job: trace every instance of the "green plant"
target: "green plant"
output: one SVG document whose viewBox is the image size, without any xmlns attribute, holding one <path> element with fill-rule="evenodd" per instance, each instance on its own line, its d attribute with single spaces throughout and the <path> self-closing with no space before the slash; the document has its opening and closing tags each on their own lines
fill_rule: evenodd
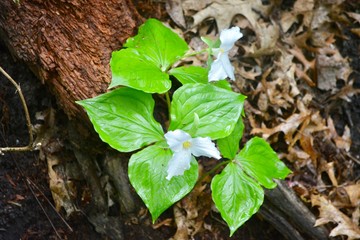
<svg viewBox="0 0 360 240">
<path fill-rule="evenodd" d="M 214 42 L 208 39 L 202 39 L 210 46 L 206 50 L 209 54 L 208 68 L 196 66 L 184 67 L 174 67 L 175 63 L 186 57 L 189 48 L 186 42 L 171 30 L 155 19 L 149 19 L 141 26 L 137 35 L 127 40 L 122 50 L 113 52 L 110 64 L 112 73 L 111 91 L 94 98 L 78 101 L 86 110 L 91 121 L 102 140 L 118 151 L 127 152 L 139 151 L 133 154 L 129 161 L 128 174 L 131 183 L 150 211 L 154 222 L 163 211 L 182 198 L 193 189 L 198 179 L 198 163 L 195 157 L 204 156 L 219 159 L 223 156 L 218 165 L 226 165 L 220 174 L 215 175 L 211 184 L 212 195 L 215 205 L 230 228 L 230 235 L 256 212 L 263 202 L 264 196 L 263 188 L 275 188 L 274 178 L 283 179 L 291 172 L 279 159 L 267 142 L 258 137 L 253 137 L 239 152 L 239 144 L 244 128 L 242 120 L 243 106 L 246 97 L 231 90 L 231 85 L 224 78 L 235 79 L 234 71 L 227 54 L 234 44 L 242 35 L 238 26 L 222 31 L 219 40 Z M 151 94 L 159 94 L 165 97 L 168 106 L 170 122 L 165 133 L 161 124 L 155 120 L 153 114 L 155 102 Z M 182 85 L 171 94 L 170 89 L 172 85 L 172 78 L 176 78 Z M 211 55 L 216 55 L 216 60 L 212 61 Z M 217 140 L 217 149 L 212 140 Z"/>
</svg>

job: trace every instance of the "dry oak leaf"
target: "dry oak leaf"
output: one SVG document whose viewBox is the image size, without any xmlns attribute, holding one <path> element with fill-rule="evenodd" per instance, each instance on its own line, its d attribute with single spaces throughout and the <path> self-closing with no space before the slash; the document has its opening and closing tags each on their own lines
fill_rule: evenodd
<svg viewBox="0 0 360 240">
<path fill-rule="evenodd" d="M 272 128 L 267 128 L 263 123 L 261 128 L 256 128 L 252 129 L 251 134 L 257 134 L 261 133 L 263 138 L 266 139 L 268 138 L 275 133 L 282 131 L 285 135 L 286 142 L 289 144 L 291 141 L 293 133 L 296 131 L 299 126 L 309 115 L 307 114 L 301 114 L 294 113 L 296 114 L 293 114 L 282 123 Z"/>
<path fill-rule="evenodd" d="M 343 235 L 347 236 L 349 240 L 360 239 L 360 231 L 359 227 L 351 221 L 351 219 L 334 206 L 332 203 L 323 196 L 313 194 L 311 197 L 311 202 L 313 206 L 319 206 L 320 218 L 315 221 L 315 226 L 319 226 L 330 222 L 337 223 L 337 226 L 331 231 L 329 236 L 332 237 Z"/>
<path fill-rule="evenodd" d="M 267 128 L 263 123 L 261 127 L 262 128 L 253 128 L 251 132 L 251 134 L 262 134 L 262 137 L 265 139 L 269 138 L 272 135 L 278 132 L 283 132 L 285 135 L 285 139 L 286 143 L 291 145 L 293 141 L 294 137 L 294 133 L 298 130 L 298 127 L 308 118 L 312 116 L 310 115 L 316 115 L 319 113 L 314 113 L 311 111 L 305 106 L 306 102 L 305 103 L 299 100 L 297 102 L 297 107 L 300 112 L 301 113 L 295 113 L 293 114 L 278 125 L 272 128 Z M 306 98 L 308 97 L 303 97 Z"/>
<path fill-rule="evenodd" d="M 256 29 L 257 23 L 259 16 L 256 12 L 260 12 L 261 14 L 266 16 L 269 6 L 263 5 L 261 0 L 218 0 L 216 1 L 212 1 L 212 3 L 202 10 L 198 12 L 192 16 L 194 21 L 193 26 L 197 25 L 206 19 L 212 17 L 216 19 L 217 25 L 219 30 L 226 29 L 229 27 L 232 19 L 235 15 L 240 14 L 244 16 L 250 23 L 253 28 Z"/>
<path fill-rule="evenodd" d="M 174 213 L 174 219 L 177 227 L 177 231 L 173 237 L 174 240 L 181 239 L 193 239 L 196 234 L 203 229 L 205 224 L 204 220 L 210 211 L 212 203 L 210 192 L 206 190 L 207 185 L 210 184 L 211 179 L 208 175 L 207 177 L 197 184 L 194 188 L 188 195 L 178 202 L 176 204 L 173 209 Z M 199 165 L 199 173 L 203 172 L 203 168 Z"/>
<path fill-rule="evenodd" d="M 337 91 L 336 85 L 336 81 L 339 79 L 347 80 L 351 72 L 349 64 L 347 60 L 343 58 L 338 50 L 332 44 L 327 47 L 320 48 L 316 57 L 317 82 L 317 87 L 322 90 L 332 90 L 333 92 Z"/>
<path fill-rule="evenodd" d="M 360 14 L 353 12 L 346 12 L 346 14 L 357 22 L 360 23 Z"/>
<path fill-rule="evenodd" d="M 350 149 L 352 141 L 351 140 L 351 136 L 350 129 L 346 124 L 345 127 L 344 132 L 342 136 L 339 136 L 336 131 L 335 126 L 331 117 L 330 116 L 327 120 L 327 123 L 329 131 L 329 135 L 332 140 L 333 138 L 333 140 L 338 148 L 343 149 L 348 152 Z"/>
<path fill-rule="evenodd" d="M 360 207 L 360 183 L 356 183 L 358 184 L 354 184 L 346 186 L 343 188 L 345 189 L 350 201 L 351 205 L 358 208 Z"/>
</svg>

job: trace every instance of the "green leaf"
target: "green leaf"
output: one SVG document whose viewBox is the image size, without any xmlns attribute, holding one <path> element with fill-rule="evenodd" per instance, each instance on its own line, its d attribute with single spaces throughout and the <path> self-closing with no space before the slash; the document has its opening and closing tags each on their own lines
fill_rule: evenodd
<svg viewBox="0 0 360 240">
<path fill-rule="evenodd" d="M 230 162 L 224 169 L 221 174 L 217 175 L 212 179 L 211 186 L 213 200 L 222 217 L 227 223 L 230 229 L 230 236 L 245 222 L 255 213 L 258 211 L 263 202 L 264 196 L 264 192 L 260 185 L 253 180 L 252 178 L 248 177 L 236 163 Z"/>
<path fill-rule="evenodd" d="M 233 91 L 232 90 L 230 83 L 226 80 L 218 80 L 220 81 L 210 82 L 212 85 L 218 86 L 217 87 L 225 89 L 229 91 Z"/>
<path fill-rule="evenodd" d="M 141 26 L 140 26 L 138 34 L 134 37 L 128 39 L 124 46 L 130 48 L 135 48 L 147 59 L 155 64 L 159 68 L 163 71 L 165 71 L 176 61 L 183 57 L 187 50 L 188 50 L 188 46 L 186 42 L 170 29 L 165 26 L 159 21 L 155 19 L 149 19 Z"/>
<path fill-rule="evenodd" d="M 242 138 L 244 127 L 244 125 L 241 117 L 240 117 L 234 128 L 233 132 L 228 136 L 217 140 L 217 145 L 223 157 L 232 160 L 234 159 L 239 148 L 239 143 L 241 138 Z"/>
<path fill-rule="evenodd" d="M 154 101 L 150 94 L 139 91 L 129 88 L 119 88 L 108 93 L 92 98 L 76 102 L 85 108 L 90 119 L 101 139 L 115 149 L 122 152 L 128 152 L 136 150 L 151 143 L 162 140 L 165 137 L 161 125 L 153 118 Z"/>
<path fill-rule="evenodd" d="M 169 74 L 175 76 L 184 86 L 184 84 L 193 83 L 202 83 L 207 84 L 208 82 L 208 70 L 205 68 L 200 67 L 196 66 L 191 66 L 187 67 L 182 67 L 174 68 L 169 71 Z"/>
<path fill-rule="evenodd" d="M 171 107 L 171 122 L 169 128 L 171 130 L 181 129 L 187 132 L 193 129 L 194 119 L 195 112 L 199 118 L 198 128 L 195 136 L 208 137 L 215 139 L 226 137 L 232 132 L 238 119 L 242 111 L 245 96 L 208 84 L 201 84 L 185 84 L 174 92 Z"/>
<path fill-rule="evenodd" d="M 235 158 L 245 172 L 255 179 L 260 182 L 260 184 L 269 189 L 276 188 L 276 183 L 272 180 L 275 178 L 279 179 L 283 179 L 291 172 L 282 161 L 280 161 L 277 155 L 273 150 L 269 144 L 263 139 L 258 137 L 254 137 L 246 143 L 244 147 L 240 152 Z"/>
<path fill-rule="evenodd" d="M 196 183 L 198 176 L 198 164 L 194 157 L 192 157 L 191 165 L 190 169 L 185 171 L 184 175 L 173 177 L 170 181 L 166 179 L 168 164 L 172 157 L 172 153 L 170 149 L 160 147 L 156 144 L 148 147 L 133 155 L 132 156 L 129 161 L 128 174 L 131 183 L 148 208 L 152 216 L 153 222 L 159 217 L 162 212 L 163 212 L 173 204 L 181 199 L 192 190 Z"/>
<path fill-rule="evenodd" d="M 153 63 L 145 59 L 144 56 L 139 55 L 139 52 L 134 49 L 124 49 L 112 53 L 112 57 L 110 63 L 112 74 L 112 81 L 109 87 L 110 88 L 120 85 L 126 86 L 149 93 L 163 93 L 169 90 L 171 86 L 171 82 L 169 79 L 169 75 L 163 72 Z"/>
</svg>

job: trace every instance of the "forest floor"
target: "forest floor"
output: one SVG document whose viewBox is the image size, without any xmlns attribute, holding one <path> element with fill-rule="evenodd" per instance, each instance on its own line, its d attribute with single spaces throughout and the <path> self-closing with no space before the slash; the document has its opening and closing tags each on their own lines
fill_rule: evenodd
<svg viewBox="0 0 360 240">
<path fill-rule="evenodd" d="M 217 12 L 206 5 L 191 4 L 185 0 L 181 10 L 186 16 L 175 14 L 179 9 L 170 8 L 166 11 L 163 5 L 154 5 L 151 16 L 170 22 L 170 26 L 182 26 L 191 16 L 199 27 L 180 31 L 194 49 L 202 47 L 199 35 L 213 37 L 217 34 L 216 25 L 221 29 L 231 24 L 220 17 L 226 13 L 233 16 L 232 25 L 238 25 L 244 34 L 231 54 L 237 79 L 233 85 L 234 89 L 248 96 L 245 111 L 247 116 L 244 140 L 249 139 L 250 135 L 258 135 L 268 140 L 281 158 L 293 172 L 286 180 L 288 184 L 325 225 L 337 240 L 359 235 L 360 197 L 360 14 L 354 10 L 360 9 L 360 4 L 355 1 L 333 1 L 318 7 L 305 0 L 283 1 L 283 5 L 268 9 L 269 4 L 259 5 L 257 1 L 243 5 L 234 12 L 231 3 Z M 47 163 L 40 158 L 38 151 L 28 152 L 6 153 L 0 156 L 0 240 L 25 239 L 74 239 L 102 239 L 81 212 L 67 218 L 62 210 L 59 215 L 53 208 L 53 201 L 50 189 Z M 33 125 L 42 121 L 35 116 L 51 107 L 58 111 L 55 99 L 32 73 L 26 65 L 13 59 L 5 46 L 0 45 L 0 64 L 20 85 L 28 105 Z M 15 89 L 5 77 L 0 74 L 0 147 L 26 145 L 29 138 L 22 106 Z M 195 235 L 194 239 L 282 239 L 281 234 L 257 214 L 236 232 L 233 238 L 228 238 L 228 229 L 215 212 L 203 220 L 214 232 L 204 231 L 199 235 Z M 175 224 L 163 225 L 157 228 L 147 225 L 128 225 L 124 224 L 125 239 L 167 239 L 174 235 L 176 228 Z M 167 211 L 159 222 L 173 218 L 172 211 Z M 206 57 L 190 59 L 201 66 Z M 148 5 L 139 8 L 149 12 Z"/>
<path fill-rule="evenodd" d="M 32 152 L 13 152 L 0 154 L 0 240 L 37 239 L 105 239 L 102 235 L 97 233 L 84 214 L 74 214 L 68 219 L 63 211 L 58 214 L 55 210 L 49 183 L 48 164 L 39 157 L 39 151 Z M 36 118 L 37 114 L 51 107 L 57 109 L 55 99 L 32 73 L 24 63 L 15 61 L 4 46 L 0 44 L 0 64 L 10 76 L 18 82 L 26 99 L 33 124 L 41 124 L 41 120 Z M 29 136 L 22 104 L 14 86 L 1 74 L 0 103 L 1 114 L 0 131 L 0 146 L 24 146 L 28 144 Z M 146 224 L 125 225 L 125 239 L 169 239 L 177 230 L 172 226 L 155 229 Z M 281 234 L 274 229 L 269 223 L 263 221 L 259 218 L 253 218 L 235 235 L 234 239 L 239 236 L 256 239 L 282 239 Z M 218 233 L 226 239 L 228 234 L 227 226 L 219 220 L 220 216 L 216 214 L 206 220 L 217 229 Z M 167 211 L 160 221 L 173 217 L 171 211 Z M 203 233 L 199 239 L 211 239 L 211 235 Z M 259 226 L 266 230 L 258 231 Z"/>
</svg>

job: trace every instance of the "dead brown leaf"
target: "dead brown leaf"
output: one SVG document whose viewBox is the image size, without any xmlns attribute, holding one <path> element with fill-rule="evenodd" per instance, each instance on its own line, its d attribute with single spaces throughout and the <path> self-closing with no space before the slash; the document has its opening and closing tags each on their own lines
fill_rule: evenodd
<svg viewBox="0 0 360 240">
<path fill-rule="evenodd" d="M 337 80 L 340 79 L 347 81 L 348 77 L 350 73 L 349 69 L 351 69 L 349 65 L 347 60 L 343 58 L 337 49 L 336 50 L 332 44 L 328 47 L 324 47 L 319 49 L 318 54 L 316 58 L 317 80 L 317 87 L 322 90 L 332 90 L 333 92 L 337 91 L 336 84 Z"/>
<path fill-rule="evenodd" d="M 313 206 L 319 206 L 320 216 L 315 222 L 315 226 L 319 226 L 331 222 L 338 224 L 330 233 L 330 237 L 333 237 L 343 235 L 347 236 L 349 240 L 360 239 L 360 230 L 358 226 L 348 217 L 344 214 L 338 209 L 328 200 L 324 196 L 316 195 L 315 194 L 311 196 L 311 202 Z"/>
<path fill-rule="evenodd" d="M 210 195 L 210 192 L 206 191 L 206 189 L 211 180 L 212 179 L 208 176 L 202 181 L 197 183 L 193 190 L 185 197 L 174 206 L 174 214 L 175 222 L 177 226 L 177 230 L 173 238 L 175 240 L 188 239 L 189 237 L 193 238 L 195 234 L 204 228 L 204 220 L 210 211 L 212 203 Z M 202 167 L 200 166 L 200 172 L 202 171 Z"/>
<path fill-rule="evenodd" d="M 199 23 L 208 18 L 211 17 L 215 18 L 218 26 L 219 30 L 226 29 L 230 26 L 231 21 L 234 16 L 238 14 L 245 16 L 252 26 L 254 28 L 256 28 L 257 22 L 259 15 L 254 11 L 263 12 L 268 7 L 264 6 L 260 0 L 249 1 L 229 0 L 218 0 L 213 2 L 206 7 L 192 16 L 194 20 L 194 26 L 198 25 Z"/>
<path fill-rule="evenodd" d="M 183 12 L 182 4 L 182 0 L 170 0 L 166 1 L 166 10 L 175 23 L 179 25 L 181 27 L 186 28 L 186 24 L 185 19 Z"/>
<path fill-rule="evenodd" d="M 351 12 L 346 12 L 346 14 L 357 22 L 360 23 L 360 14 L 359 13 Z"/>
<path fill-rule="evenodd" d="M 350 128 L 347 126 L 345 126 L 345 128 L 344 132 L 342 136 L 339 136 L 336 131 L 335 126 L 331 117 L 330 116 L 327 120 L 327 122 L 329 129 L 329 136 L 335 143 L 338 148 L 343 149 L 348 152 L 350 150 L 351 144 L 351 137 Z"/>
<path fill-rule="evenodd" d="M 356 183 L 358 184 L 354 184 L 346 186 L 344 188 L 346 191 L 349 198 L 350 202 L 353 207 L 355 207 L 359 208 L 360 206 L 360 183 Z"/>
</svg>

